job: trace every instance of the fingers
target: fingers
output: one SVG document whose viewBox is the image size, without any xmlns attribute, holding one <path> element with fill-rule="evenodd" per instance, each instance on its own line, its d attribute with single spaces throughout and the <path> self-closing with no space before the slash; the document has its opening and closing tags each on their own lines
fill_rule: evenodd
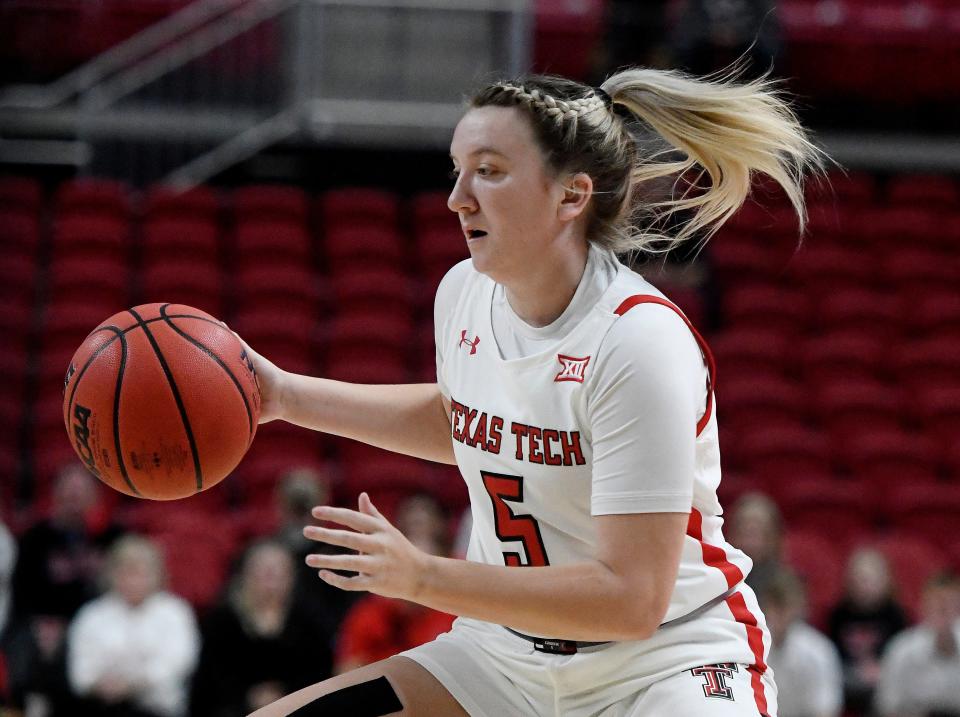
<svg viewBox="0 0 960 717">
<path fill-rule="evenodd" d="M 375 559 L 366 555 L 336 554 L 324 554 L 320 553 L 308 555 L 305 562 L 312 568 L 334 570 L 342 570 L 360 573 L 369 572 L 374 566 Z"/>
<path fill-rule="evenodd" d="M 312 509 L 313 518 L 337 523 L 352 528 L 357 531 L 367 533 L 373 532 L 383 526 L 381 518 L 368 515 L 348 509 L 329 506 L 319 506 Z"/>
<path fill-rule="evenodd" d="M 304 536 L 308 539 L 367 553 L 371 552 L 377 547 L 377 541 L 367 534 L 308 525 L 303 531 Z"/>
<path fill-rule="evenodd" d="M 363 591 L 368 590 L 368 579 L 364 576 L 360 575 L 353 577 L 347 577 L 325 570 L 320 570 L 318 574 L 321 579 L 328 584 L 346 591 Z"/>
<path fill-rule="evenodd" d="M 362 492 L 358 498 L 358 505 L 360 512 L 369 515 L 380 518 L 384 517 L 374 505 L 368 494 L 366 492 Z"/>
</svg>

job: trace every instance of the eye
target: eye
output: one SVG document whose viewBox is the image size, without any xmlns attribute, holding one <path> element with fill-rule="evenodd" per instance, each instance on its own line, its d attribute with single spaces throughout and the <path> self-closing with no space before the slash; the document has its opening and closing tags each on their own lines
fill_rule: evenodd
<svg viewBox="0 0 960 717">
<path fill-rule="evenodd" d="M 477 175 L 483 177 L 491 176 L 495 170 L 489 167 L 485 166 L 479 166 L 476 171 Z"/>
</svg>

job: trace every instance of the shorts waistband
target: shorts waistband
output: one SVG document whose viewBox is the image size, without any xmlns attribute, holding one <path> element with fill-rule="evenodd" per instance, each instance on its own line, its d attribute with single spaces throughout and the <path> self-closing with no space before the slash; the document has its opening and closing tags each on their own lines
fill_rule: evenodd
<svg viewBox="0 0 960 717">
<path fill-rule="evenodd" d="M 535 650 L 545 653 L 567 655 L 575 654 L 583 649 L 612 644 L 612 641 L 593 642 L 575 641 L 531 636 L 512 629 L 503 625 L 505 630 L 516 636 L 533 643 Z M 672 620 L 663 623 L 658 627 L 660 629 L 684 623 L 696 618 L 725 600 L 736 591 L 737 586 L 734 587 L 688 613 Z"/>
<path fill-rule="evenodd" d="M 578 653 L 582 649 L 611 644 L 611 641 L 595 642 L 588 642 L 557 639 L 536 637 L 525 634 L 504 626 L 504 629 L 516 636 L 533 643 L 535 650 L 546 653 L 553 654 L 569 655 Z"/>
</svg>

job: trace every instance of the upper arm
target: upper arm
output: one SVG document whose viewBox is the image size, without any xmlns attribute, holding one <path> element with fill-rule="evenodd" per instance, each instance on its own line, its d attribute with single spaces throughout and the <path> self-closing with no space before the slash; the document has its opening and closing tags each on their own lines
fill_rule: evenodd
<svg viewBox="0 0 960 717">
<path fill-rule="evenodd" d="M 587 407 L 593 450 L 592 477 L 592 511 L 594 515 L 626 513 L 688 513 L 691 509 L 696 458 L 697 421 L 706 407 L 706 370 L 701 352 L 688 327 L 673 311 L 659 305 L 642 305 L 633 309 L 614 323 L 604 340 L 593 377 Z"/>
<path fill-rule="evenodd" d="M 651 632 L 660 624 L 667 611 L 676 581 L 688 518 L 687 513 L 639 513 L 633 514 L 605 515 L 594 517 L 597 527 L 597 559 L 623 581 L 629 595 L 640 597 L 630 602 L 641 612 L 634 618 Z"/>
</svg>

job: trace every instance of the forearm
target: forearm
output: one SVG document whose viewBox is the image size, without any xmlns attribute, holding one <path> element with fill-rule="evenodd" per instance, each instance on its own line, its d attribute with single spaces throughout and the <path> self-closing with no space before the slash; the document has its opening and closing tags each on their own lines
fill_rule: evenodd
<svg viewBox="0 0 960 717">
<path fill-rule="evenodd" d="M 297 425 L 356 440 L 391 451 L 447 464 L 455 464 L 448 419 L 437 384 L 365 385 L 286 373 L 282 393 L 283 419 Z"/>
<path fill-rule="evenodd" d="M 533 567 L 508 567 L 430 556 L 416 599 L 420 603 L 441 611 L 504 625 L 525 633 L 585 641 L 609 641 L 647 638 L 662 620 L 663 615 L 659 614 L 652 581 L 647 585 L 627 580 L 599 561 L 587 561 L 561 566 Z"/>
</svg>

